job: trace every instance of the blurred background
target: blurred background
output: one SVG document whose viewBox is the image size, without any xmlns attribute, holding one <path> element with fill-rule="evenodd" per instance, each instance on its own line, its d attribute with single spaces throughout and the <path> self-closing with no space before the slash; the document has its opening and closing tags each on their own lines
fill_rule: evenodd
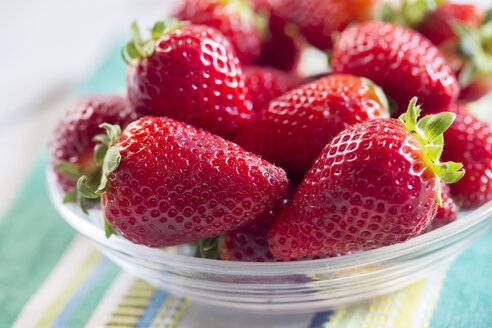
<svg viewBox="0 0 492 328">
<path fill-rule="evenodd" d="M 91 75 L 98 68 L 106 53 L 118 42 L 122 42 L 127 38 L 130 24 L 135 18 L 144 27 L 150 27 L 156 20 L 164 18 L 178 0 L 92 0 L 78 1 L 46 0 L 42 1 L 26 0 L 9 1 L 3 0 L 0 4 L 0 93 L 1 97 L 0 108 L 0 173 L 0 215 L 10 202 L 35 161 L 45 149 L 48 137 L 60 113 L 70 99 L 73 89 Z M 492 0 L 460 1 L 463 2 L 474 2 L 486 7 L 492 7 Z"/>
<path fill-rule="evenodd" d="M 90 76 L 98 68 L 107 52 L 118 42 L 123 42 L 129 34 L 129 26 L 135 18 L 144 27 L 150 27 L 155 21 L 164 18 L 176 0 L 88 0 L 80 1 L 46 0 L 40 1 L 30 0 L 2 1 L 0 3 L 0 141 L 0 200 L 0 215 L 15 195 L 30 169 L 45 147 L 50 133 L 60 113 L 66 105 L 74 88 Z"/>
</svg>

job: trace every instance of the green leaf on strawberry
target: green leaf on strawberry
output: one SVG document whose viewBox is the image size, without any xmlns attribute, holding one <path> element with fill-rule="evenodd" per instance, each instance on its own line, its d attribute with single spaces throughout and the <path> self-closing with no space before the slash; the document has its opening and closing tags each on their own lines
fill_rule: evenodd
<svg viewBox="0 0 492 328">
<path fill-rule="evenodd" d="M 131 40 L 122 48 L 121 53 L 123 60 L 128 64 L 130 64 L 131 60 L 136 60 L 149 57 L 154 53 L 155 47 L 155 43 L 163 34 L 167 34 L 187 24 L 187 22 L 179 22 L 173 19 L 166 21 L 160 21 L 156 22 L 151 30 L 150 39 L 144 41 L 137 23 L 133 22 L 131 26 Z"/>
<path fill-rule="evenodd" d="M 427 164 L 434 172 L 438 178 L 446 183 L 453 183 L 462 178 L 465 172 L 462 168 L 463 164 L 452 162 L 440 162 L 440 157 L 442 153 L 444 145 L 443 133 L 450 127 L 457 115 L 449 112 L 440 113 L 435 115 L 428 115 L 418 121 L 418 117 L 421 111 L 419 105 L 417 105 L 417 99 L 415 96 L 410 102 L 406 113 L 401 115 L 400 119 L 405 125 L 410 133 L 415 136 L 418 141 L 422 144 L 425 154 L 425 159 Z M 440 191 L 437 194 L 437 200 L 440 206 L 443 206 Z"/>
</svg>

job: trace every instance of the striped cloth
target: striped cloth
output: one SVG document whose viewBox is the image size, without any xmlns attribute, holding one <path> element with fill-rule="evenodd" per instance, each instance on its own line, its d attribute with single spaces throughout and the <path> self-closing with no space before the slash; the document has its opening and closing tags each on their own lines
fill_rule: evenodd
<svg viewBox="0 0 492 328">
<path fill-rule="evenodd" d="M 78 236 L 57 214 L 48 200 L 44 176 L 47 159 L 45 151 L 8 212 L 0 221 L 0 323 L 0 327 L 175 327 L 310 327 L 410 327 L 492 327 L 492 237 L 492 230 L 466 251 L 448 268 L 444 268 L 426 279 L 399 291 L 357 306 L 313 314 L 291 315 L 261 315 L 214 307 L 173 296 L 125 273 L 91 246 L 88 241 Z M 119 58 L 119 50 L 114 50 L 93 79 L 79 89 L 77 93 L 112 91 L 122 91 L 124 87 L 124 67 Z"/>
</svg>

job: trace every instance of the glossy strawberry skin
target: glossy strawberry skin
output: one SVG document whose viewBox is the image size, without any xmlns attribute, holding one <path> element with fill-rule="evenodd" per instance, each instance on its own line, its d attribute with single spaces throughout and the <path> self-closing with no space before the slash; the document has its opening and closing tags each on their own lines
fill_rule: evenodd
<svg viewBox="0 0 492 328">
<path fill-rule="evenodd" d="M 326 255 L 311 255 L 300 258 L 282 259 L 275 258 L 268 249 L 267 236 L 268 229 L 283 208 L 294 195 L 296 188 L 291 186 L 288 192 L 288 196 L 282 202 L 271 206 L 268 210 L 261 214 L 261 218 L 256 222 L 237 230 L 224 234 L 219 237 L 219 252 L 221 260 L 234 261 L 257 262 L 279 262 L 288 261 L 311 260 L 329 257 Z M 330 256 L 338 256 L 342 254 L 334 254 Z"/>
<path fill-rule="evenodd" d="M 386 109 L 374 90 L 370 88 L 366 82 L 358 77 L 347 75 L 332 75 L 299 87 L 289 92 L 271 102 L 269 107 L 259 113 L 254 121 L 240 130 L 235 138 L 236 142 L 245 148 L 284 168 L 296 178 L 301 179 L 307 172 L 325 146 L 340 132 L 349 126 L 370 119 L 389 116 Z"/>
<path fill-rule="evenodd" d="M 90 170 L 94 162 L 93 152 L 95 144 L 93 137 L 99 134 L 104 134 L 104 130 L 98 126 L 103 123 L 117 124 L 124 127 L 138 117 L 129 104 L 126 98 L 118 95 L 100 95 L 90 95 L 79 99 L 69 106 L 61 118 L 52 134 L 49 144 L 51 166 L 56 174 L 58 183 L 64 192 L 67 192 L 75 187 L 77 181 L 65 175 L 58 170 L 56 166 L 59 161 L 65 161 L 80 166 L 82 170 Z"/>
<path fill-rule="evenodd" d="M 232 47 L 225 37 L 215 29 L 199 25 L 187 25 L 161 37 L 156 41 L 154 53 L 149 57 L 140 59 L 129 67 L 127 75 L 127 86 L 129 100 L 139 115 L 166 116 L 208 130 L 229 139 L 242 124 L 252 119 L 252 105 L 248 96 L 241 67 Z"/>
<path fill-rule="evenodd" d="M 480 74 L 468 85 L 461 90 L 459 97 L 459 101 L 466 102 L 472 102 L 478 100 L 486 95 L 492 91 L 492 75 Z"/>
<path fill-rule="evenodd" d="M 462 70 L 469 59 L 466 58 L 460 53 L 458 44 L 459 40 L 451 26 L 457 23 L 477 30 L 480 28 L 485 16 L 485 12 L 482 8 L 469 4 L 459 4 L 450 2 L 446 2 L 438 7 L 435 11 L 431 13 L 427 16 L 419 27 L 420 32 L 437 46 L 446 59 L 450 67 L 457 76 Z M 467 85 L 462 87 L 459 97 L 460 101 L 469 102 L 478 100 L 492 90 L 492 76 L 485 74 L 479 74 Z"/>
<path fill-rule="evenodd" d="M 445 145 L 442 157 L 444 161 L 454 160 L 463 163 L 466 172 L 463 178 L 450 186 L 452 195 L 457 204 L 464 210 L 474 209 L 484 204 L 492 199 L 492 128 L 486 123 L 481 121 L 468 112 L 467 107 L 463 104 L 457 103 L 444 108 L 435 110 L 434 112 L 454 112 L 457 116 L 454 122 L 444 135 Z"/>
<path fill-rule="evenodd" d="M 238 230 L 232 231 L 220 236 L 219 243 L 219 252 L 221 260 L 234 261 L 259 262 L 273 262 L 276 260 L 270 252 L 268 247 L 267 238 L 266 238 L 268 229 L 274 219 L 278 214 L 280 212 L 274 209 L 272 210 L 268 210 L 262 214 L 262 218 L 257 221 L 261 222 L 251 224 Z"/>
<path fill-rule="evenodd" d="M 438 209 L 435 217 L 427 227 L 424 231 L 429 231 L 437 229 L 450 223 L 455 221 L 458 217 L 458 209 L 456 204 L 451 196 L 451 191 L 449 186 L 443 182 L 441 182 L 441 191 L 442 207 L 438 207 Z"/>
<path fill-rule="evenodd" d="M 382 87 L 386 94 L 397 102 L 400 113 L 404 110 L 412 97 L 417 96 L 423 104 L 423 110 L 434 107 L 446 106 L 457 99 L 459 92 L 459 86 L 453 73 L 438 50 L 432 43 L 417 32 L 404 27 L 382 22 L 368 22 L 351 27 L 342 32 L 334 48 L 332 59 L 332 68 L 335 73 L 344 73 L 367 77 Z"/>
<path fill-rule="evenodd" d="M 293 199 L 282 212 L 270 228 L 268 238 L 270 250 L 274 256 L 282 258 L 297 257 L 312 254 L 340 253 L 370 249 L 405 241 L 421 233 L 434 217 L 437 210 L 437 180 L 434 173 L 425 164 L 422 147 L 414 136 L 410 134 L 400 121 L 392 119 L 374 119 L 351 127 L 339 134 L 323 151 L 305 178 Z"/>
<path fill-rule="evenodd" d="M 417 30 L 435 44 L 438 45 L 445 41 L 453 40 L 457 41 L 457 37 L 452 29 L 451 24 L 456 23 L 462 24 L 474 28 L 479 28 L 485 16 L 485 11 L 477 6 L 469 4 L 461 4 L 449 2 L 445 2 L 427 16 Z"/>
<path fill-rule="evenodd" d="M 297 186 L 291 185 L 288 190 L 286 196 L 282 201 L 270 204 L 269 208 L 261 214 L 257 221 L 238 230 L 232 231 L 222 235 L 219 238 L 219 255 L 221 260 L 234 261 L 261 262 L 272 262 L 278 260 L 273 257 L 268 248 L 267 237 L 267 232 L 269 227 L 284 207 L 293 196 L 297 190 Z"/>
<path fill-rule="evenodd" d="M 115 145 L 120 150 L 121 162 L 115 171 L 109 175 L 110 186 L 102 196 L 102 205 L 107 220 L 117 233 L 135 243 L 153 247 L 164 247 L 216 236 L 226 231 L 237 229 L 252 222 L 273 203 L 282 200 L 288 188 L 288 181 L 284 171 L 248 152 L 233 143 L 204 131 L 171 119 L 154 117 L 146 117 L 130 124 Z"/>
<path fill-rule="evenodd" d="M 248 89 L 249 96 L 253 104 L 253 108 L 256 113 L 258 113 L 269 104 L 269 102 L 301 84 L 303 79 L 295 75 L 271 68 L 256 66 L 249 66 L 244 69 L 245 82 Z"/>
<path fill-rule="evenodd" d="M 306 42 L 302 36 L 293 29 L 293 25 L 281 17 L 277 15 L 274 9 L 275 0 L 253 0 L 252 2 L 257 12 L 261 15 L 268 17 L 268 32 L 264 39 L 260 56 L 256 61 L 254 65 L 267 66 L 289 72 L 295 71 L 298 67 L 300 62 L 302 49 L 306 46 Z"/>
<path fill-rule="evenodd" d="M 269 250 L 267 240 L 268 226 L 254 224 L 236 231 L 230 232 L 219 237 L 219 245 L 220 259 L 228 261 L 259 262 L 274 262 L 297 261 L 322 259 L 323 258 L 340 256 L 344 254 L 320 255 L 310 255 L 297 258 L 281 259 L 274 257 Z"/>
<path fill-rule="evenodd" d="M 275 14 L 288 22 L 291 22 L 298 26 L 299 30 L 309 43 L 322 50 L 331 49 L 332 45 L 332 33 L 342 31 L 354 19 L 351 9 L 351 1 L 343 0 L 286 0 L 280 1 L 276 0 L 273 7 Z"/>
<path fill-rule="evenodd" d="M 180 20 L 189 21 L 194 24 L 200 24 L 209 26 L 217 29 L 231 42 L 241 63 L 245 65 L 253 63 L 259 56 L 261 51 L 262 39 L 261 31 L 257 27 L 253 18 L 246 20 L 240 12 L 242 10 L 247 10 L 252 12 L 252 8 L 242 8 L 234 5 L 235 0 L 229 1 L 232 5 L 220 0 L 184 0 L 174 16 Z"/>
</svg>

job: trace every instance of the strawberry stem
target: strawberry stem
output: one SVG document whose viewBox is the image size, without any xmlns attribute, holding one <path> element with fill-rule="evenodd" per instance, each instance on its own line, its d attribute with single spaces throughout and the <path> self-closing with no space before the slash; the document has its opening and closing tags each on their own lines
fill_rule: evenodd
<svg viewBox="0 0 492 328">
<path fill-rule="evenodd" d="M 85 175 L 80 176 L 77 182 L 76 196 L 72 195 L 71 198 L 76 198 L 82 210 L 87 214 L 87 204 L 88 200 L 99 199 L 102 194 L 109 186 L 109 180 L 108 175 L 117 169 L 121 160 L 121 156 L 117 147 L 114 146 L 121 133 L 121 129 L 118 125 L 114 125 L 103 123 L 99 127 L 106 129 L 106 134 L 96 135 L 93 140 L 99 142 L 94 149 L 95 160 L 98 165 L 97 179 L 90 178 L 89 176 Z M 107 238 L 113 234 L 117 234 L 116 233 L 104 217 L 105 233 Z"/>
<path fill-rule="evenodd" d="M 382 7 L 379 17 L 380 20 L 412 28 L 416 28 L 422 21 L 428 13 L 436 9 L 438 5 L 443 3 L 447 0 L 403 0 L 400 8 L 397 8 L 389 3 L 385 3 Z"/>
<path fill-rule="evenodd" d="M 197 250 L 195 256 L 196 257 L 198 257 L 210 259 L 218 259 L 219 257 L 219 237 L 211 237 L 213 238 L 202 239 L 204 240 L 199 240 L 197 243 Z"/>
<path fill-rule="evenodd" d="M 384 108 L 386 110 L 386 114 L 390 112 L 390 108 L 388 99 L 385 94 L 381 87 L 377 85 L 371 80 L 367 78 L 361 77 L 362 81 L 371 89 L 374 91 L 380 103 Z"/>
<path fill-rule="evenodd" d="M 460 72 L 458 77 L 459 81 L 462 86 L 468 86 L 475 78 L 480 73 L 492 75 L 492 21 L 490 18 L 486 18 L 479 29 L 473 28 L 462 24 L 456 23 L 451 24 L 452 29 L 459 39 L 459 45 L 458 49 L 461 55 L 468 59 L 468 61 Z"/>
<path fill-rule="evenodd" d="M 450 162 L 440 162 L 440 157 L 442 153 L 444 145 L 443 133 L 450 127 L 456 117 L 455 113 L 445 112 L 434 115 L 428 115 L 419 120 L 417 120 L 421 111 L 419 105 L 417 105 L 417 99 L 415 96 L 410 102 L 406 113 L 402 114 L 399 119 L 405 125 L 408 130 L 419 142 L 423 146 L 424 154 L 424 159 L 428 167 L 432 169 L 436 176 L 438 188 L 437 201 L 443 207 L 441 196 L 440 187 L 440 180 L 448 184 L 453 183 L 462 178 L 465 173 L 462 163 Z"/>
<path fill-rule="evenodd" d="M 156 22 L 151 30 L 151 34 L 149 40 L 143 40 L 140 30 L 137 23 L 133 22 L 130 29 L 131 39 L 121 50 L 121 54 L 122 58 L 127 64 L 131 65 L 133 60 L 150 57 L 155 52 L 155 43 L 162 35 L 171 33 L 173 31 L 189 23 L 186 22 L 182 22 L 171 19 L 167 21 L 160 21 Z"/>
</svg>

